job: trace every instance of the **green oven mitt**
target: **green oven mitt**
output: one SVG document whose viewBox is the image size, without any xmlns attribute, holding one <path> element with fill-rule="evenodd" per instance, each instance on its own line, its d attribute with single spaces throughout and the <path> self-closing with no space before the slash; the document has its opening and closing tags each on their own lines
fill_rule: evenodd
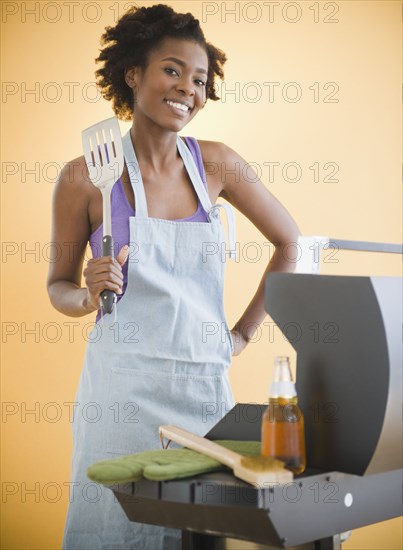
<svg viewBox="0 0 403 550">
<path fill-rule="evenodd" d="M 156 450 L 118 457 L 114 459 L 101 461 L 90 466 L 87 471 L 88 478 L 93 481 L 107 485 L 134 482 L 144 478 L 157 481 L 179 479 L 221 469 L 226 467 L 216 460 L 189 449 L 183 448 L 167 449 Z M 261 441 L 238 441 L 220 440 L 214 442 L 245 456 L 258 456 L 261 452 Z"/>
</svg>

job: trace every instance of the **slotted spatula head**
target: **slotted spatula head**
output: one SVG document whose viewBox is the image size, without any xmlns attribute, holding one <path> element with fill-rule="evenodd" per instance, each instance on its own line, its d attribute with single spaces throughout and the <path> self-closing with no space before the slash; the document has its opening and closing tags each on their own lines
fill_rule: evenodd
<svg viewBox="0 0 403 550">
<path fill-rule="evenodd" d="M 93 184 L 100 189 L 102 194 L 103 216 L 103 227 L 102 256 L 114 256 L 114 243 L 112 233 L 111 206 L 111 191 L 113 186 L 122 174 L 124 166 L 123 148 L 119 124 L 115 116 L 96 124 L 82 131 L 82 141 L 85 158 L 90 178 Z M 112 312 L 116 298 L 115 292 L 106 289 L 100 294 L 101 306 L 107 314 Z"/>
<path fill-rule="evenodd" d="M 89 177 L 94 185 L 102 190 L 106 186 L 114 184 L 122 174 L 124 165 L 123 149 L 119 124 L 115 116 L 97 123 L 82 131 L 82 141 L 85 158 L 89 173 Z"/>
</svg>

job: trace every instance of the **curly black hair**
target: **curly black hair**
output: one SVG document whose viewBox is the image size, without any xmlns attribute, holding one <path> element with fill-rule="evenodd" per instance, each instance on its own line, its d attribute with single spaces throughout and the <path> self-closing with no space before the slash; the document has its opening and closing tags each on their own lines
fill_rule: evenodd
<svg viewBox="0 0 403 550">
<path fill-rule="evenodd" d="M 95 62 L 104 62 L 104 66 L 96 71 L 97 85 L 102 95 L 105 99 L 113 101 L 112 106 L 117 117 L 125 121 L 130 121 L 133 115 L 133 96 L 132 91 L 125 81 L 125 69 L 136 66 L 146 69 L 149 52 L 158 46 L 163 39 L 170 37 L 194 41 L 204 48 L 208 57 L 208 72 L 206 86 L 206 99 L 218 100 L 215 90 L 215 76 L 224 79 L 223 66 L 227 59 L 225 53 L 206 41 L 198 20 L 191 13 L 179 14 L 167 5 L 159 4 L 149 7 L 143 7 L 133 6 L 122 16 L 114 27 L 109 26 L 105 28 L 105 32 L 101 37 L 101 44 L 105 46 L 101 51 Z"/>
</svg>

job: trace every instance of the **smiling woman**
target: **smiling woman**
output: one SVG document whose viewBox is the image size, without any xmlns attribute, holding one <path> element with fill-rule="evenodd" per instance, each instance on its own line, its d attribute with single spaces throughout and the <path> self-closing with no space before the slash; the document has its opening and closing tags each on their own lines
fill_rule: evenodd
<svg viewBox="0 0 403 550">
<path fill-rule="evenodd" d="M 52 242 L 60 246 L 67 242 L 79 243 L 72 257 L 62 257 L 49 265 L 48 290 L 52 305 L 62 313 L 76 317 L 98 312 L 97 321 L 89 341 L 77 396 L 73 425 L 74 441 L 72 479 L 76 492 L 70 503 L 65 532 L 64 549 L 75 550 L 110 548 L 155 550 L 181 547 L 178 531 L 130 523 L 108 489 L 97 488 L 97 498 L 88 497 L 86 470 L 91 464 L 107 457 L 159 448 L 158 425 L 177 425 L 203 436 L 234 404 L 228 376 L 232 355 L 239 355 L 265 317 L 263 276 L 254 297 L 230 332 L 223 307 L 223 288 L 226 240 L 218 212 L 219 205 L 227 212 L 230 249 L 235 245 L 232 205 L 245 215 L 277 247 L 266 270 L 291 271 L 293 266 L 282 249 L 298 238 L 298 228 L 289 214 L 256 177 L 247 179 L 248 163 L 225 144 L 177 136 L 210 100 L 218 100 L 214 85 L 216 77 L 222 78 L 225 54 L 207 42 L 197 20 L 190 14 L 179 14 L 163 4 L 146 8 L 131 8 L 114 27 L 108 27 L 102 38 L 104 47 L 97 60 L 104 65 L 97 72 L 99 88 L 120 119 L 133 121 L 123 140 L 126 165 L 121 178 L 114 185 L 111 198 L 112 226 L 116 257 L 101 257 L 102 211 L 101 193 L 88 180 L 84 157 L 73 160 L 62 170 L 54 194 Z M 116 309 L 118 322 L 106 314 L 100 321 L 100 294 L 106 288 L 118 294 Z M 80 287 L 85 250 L 89 241 L 94 255 L 83 271 L 86 287 Z M 206 417 L 205 404 L 218 403 L 217 412 Z M 96 404 L 97 419 L 88 418 L 88 404 Z M 206 165 L 223 167 L 206 175 Z M 231 204 L 215 204 L 219 196 Z"/>
</svg>

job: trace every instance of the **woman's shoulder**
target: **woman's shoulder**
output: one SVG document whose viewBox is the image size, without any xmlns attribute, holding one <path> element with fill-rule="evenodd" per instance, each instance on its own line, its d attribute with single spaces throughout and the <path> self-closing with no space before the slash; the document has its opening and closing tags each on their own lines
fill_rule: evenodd
<svg viewBox="0 0 403 550">
<path fill-rule="evenodd" d="M 203 160 L 204 164 L 214 162 L 220 162 L 224 161 L 229 158 L 234 151 L 223 142 L 203 140 L 197 140 L 199 145 Z"/>
<path fill-rule="evenodd" d="M 89 183 L 88 170 L 86 164 L 84 155 L 83 155 L 64 163 L 64 164 L 59 176 L 59 180 L 60 180 L 74 184 L 81 185 L 86 182 Z"/>
<path fill-rule="evenodd" d="M 56 189 L 65 193 L 72 194 L 76 196 L 88 196 L 96 189 L 89 178 L 88 173 L 88 169 L 85 161 L 85 157 L 82 155 L 65 163 L 59 174 L 59 176 L 57 180 Z"/>
<path fill-rule="evenodd" d="M 226 198 L 226 189 L 232 180 L 238 181 L 238 173 L 243 160 L 237 153 L 223 142 L 203 140 L 198 140 L 205 172 L 207 176 L 209 189 L 212 196 L 216 198 L 219 196 Z"/>
</svg>

